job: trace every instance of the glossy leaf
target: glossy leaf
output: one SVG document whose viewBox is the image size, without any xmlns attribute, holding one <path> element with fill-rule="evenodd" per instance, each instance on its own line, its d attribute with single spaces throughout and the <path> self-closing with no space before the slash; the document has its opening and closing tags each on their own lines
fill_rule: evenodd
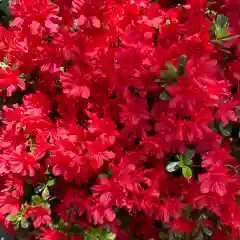
<svg viewBox="0 0 240 240">
<path fill-rule="evenodd" d="M 180 167 L 180 163 L 178 162 L 173 162 L 169 163 L 166 167 L 166 170 L 169 172 L 173 172 L 179 169 Z"/>
<path fill-rule="evenodd" d="M 182 173 L 185 178 L 191 178 L 192 176 L 192 171 L 190 167 L 186 166 L 185 166 L 183 167 L 182 168 Z"/>
<path fill-rule="evenodd" d="M 20 224 L 21 222 L 21 227 L 24 228 L 28 228 L 29 226 L 29 222 L 26 220 L 28 219 L 22 218 Z"/>
<path fill-rule="evenodd" d="M 49 191 L 48 187 L 45 187 L 42 193 L 42 196 L 43 200 L 47 200 L 49 197 Z"/>
<path fill-rule="evenodd" d="M 159 98 L 162 100 L 170 100 L 171 99 L 171 95 L 166 91 L 164 91 L 160 94 Z"/>
</svg>

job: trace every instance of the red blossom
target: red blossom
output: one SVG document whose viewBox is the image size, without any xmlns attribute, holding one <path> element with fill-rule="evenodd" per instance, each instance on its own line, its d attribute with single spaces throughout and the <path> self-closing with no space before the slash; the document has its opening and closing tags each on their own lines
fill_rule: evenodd
<svg viewBox="0 0 240 240">
<path fill-rule="evenodd" d="M 6 214 L 15 215 L 19 212 L 21 204 L 19 198 L 12 196 L 12 194 L 8 192 L 4 193 L 3 192 L 0 196 L 0 212 L 5 215 Z"/>
<path fill-rule="evenodd" d="M 64 221 L 76 223 L 78 217 L 82 216 L 83 214 L 87 209 L 87 202 L 86 195 L 82 192 L 78 191 L 74 189 L 69 189 L 67 193 L 64 196 L 62 200 L 62 203 L 58 206 L 57 210 L 58 214 L 62 217 Z"/>
<path fill-rule="evenodd" d="M 41 235 L 41 240 L 67 240 L 68 238 L 65 233 L 61 232 L 57 230 L 48 228 L 49 229 L 44 229 L 44 231 Z"/>
<path fill-rule="evenodd" d="M 24 232 L 29 239 L 57 240 L 81 240 L 95 228 L 101 228 L 94 233 L 106 233 L 105 239 L 115 238 L 123 240 L 136 239 L 159 239 L 159 234 L 169 233 L 169 237 L 179 234 L 184 239 L 190 237 L 198 227 L 198 234 L 204 237 L 211 234 L 213 239 L 240 239 L 239 206 L 239 108 L 239 61 L 240 57 L 239 36 L 239 5 L 237 0 L 216 1 L 196 0 L 176 1 L 120 0 L 15 0 L 10 3 L 10 10 L 13 17 L 7 29 L 0 27 L 0 124 L 0 178 L 0 221 L 9 229 Z"/>
<path fill-rule="evenodd" d="M 33 222 L 34 227 L 38 228 L 42 225 L 49 225 L 51 223 L 51 219 L 50 215 L 51 213 L 50 209 L 46 208 L 43 206 L 30 206 L 27 211 L 25 216 L 28 218 L 30 218 L 34 221 Z"/>
<path fill-rule="evenodd" d="M 206 173 L 199 175 L 199 181 L 201 182 L 201 186 L 200 189 L 202 193 L 214 192 L 220 195 L 221 196 L 223 196 L 227 194 L 227 187 L 229 183 L 233 180 L 231 176 L 228 175 L 228 169 L 224 167 L 218 167 L 220 168 L 215 168 L 211 170 L 210 170 Z"/>
<path fill-rule="evenodd" d="M 22 154 L 14 153 L 16 154 L 12 154 L 11 158 L 8 159 L 8 162 L 9 168 L 12 173 L 16 173 L 21 175 L 22 176 L 27 176 L 27 175 L 31 177 L 35 176 L 36 172 L 36 170 L 40 168 L 40 164 L 38 163 L 36 158 L 32 155 L 27 153 L 20 153 Z M 7 156 L 5 156 L 6 158 L 7 160 Z"/>
<path fill-rule="evenodd" d="M 11 96 L 14 91 L 19 87 L 22 89 L 26 88 L 25 87 L 25 85 L 22 79 L 19 78 L 19 72 L 18 70 L 14 70 L 9 67 L 5 67 L 7 68 L 5 69 L 0 68 L 0 86 L 2 89 L 5 88 L 7 89 L 7 95 L 10 96 Z"/>
</svg>

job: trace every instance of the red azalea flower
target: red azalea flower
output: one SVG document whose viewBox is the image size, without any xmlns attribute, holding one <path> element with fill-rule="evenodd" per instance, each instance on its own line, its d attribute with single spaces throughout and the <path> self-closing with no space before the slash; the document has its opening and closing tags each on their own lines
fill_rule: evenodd
<svg viewBox="0 0 240 240">
<path fill-rule="evenodd" d="M 87 198 L 84 192 L 78 191 L 74 189 L 69 189 L 62 199 L 62 203 L 57 207 L 57 211 L 60 216 L 61 216 L 63 220 L 67 222 L 71 222 L 75 223 L 78 219 L 81 215 L 82 216 L 87 209 Z"/>
<path fill-rule="evenodd" d="M 39 228 L 42 225 L 49 225 L 51 222 L 51 215 L 50 217 L 51 212 L 50 209 L 46 208 L 43 206 L 32 206 L 28 207 L 25 217 L 30 218 L 33 220 L 33 224 L 35 228 Z"/>
<path fill-rule="evenodd" d="M 117 0 L 53 0 L 15 0 L 10 3 L 10 10 L 13 18 L 6 28 L 0 26 L 0 126 L 0 175 L 2 182 L 0 189 L 0 221 L 10 229 L 24 228 L 27 239 L 60 240 L 83 239 L 86 231 L 91 230 L 95 233 L 106 233 L 106 238 L 113 238 L 125 240 L 130 239 L 129 231 L 136 239 L 158 239 L 161 232 L 177 235 L 176 231 L 184 238 L 191 235 L 195 226 L 201 226 L 199 233 L 204 237 L 211 234 L 213 238 L 240 239 L 239 208 L 239 108 L 239 65 L 240 59 L 239 34 L 239 5 L 237 0 L 216 1 L 196 0 L 186 0 L 184 4 L 179 1 Z M 25 226 L 21 216 L 29 217 L 29 227 Z M 212 217 L 218 219 L 219 224 L 213 224 Z M 46 201 L 45 194 L 50 195 Z"/>
<path fill-rule="evenodd" d="M 46 228 L 48 229 L 44 229 L 42 234 L 41 235 L 41 240 L 68 240 L 68 238 L 65 233 L 59 231 L 54 229 L 52 229 Z"/>
<path fill-rule="evenodd" d="M 9 157 L 8 162 L 9 168 L 12 173 L 17 173 L 21 175 L 22 176 L 28 176 L 32 177 L 36 175 L 36 170 L 40 168 L 40 164 L 38 163 L 36 158 L 32 155 L 28 153 L 20 153 L 22 154 L 16 153 L 14 153 L 10 156 L 5 156 L 6 162 L 8 157 Z"/>
<path fill-rule="evenodd" d="M 0 196 L 0 212 L 3 214 L 15 215 L 19 212 L 21 204 L 19 198 L 12 196 L 12 194 L 8 192 L 4 193 L 3 192 Z"/>
<path fill-rule="evenodd" d="M 19 87 L 23 90 L 25 87 L 24 81 L 23 80 L 19 78 L 19 72 L 18 70 L 14 70 L 7 66 L 5 69 L 1 68 L 0 69 L 0 87 L 2 88 L 6 88 L 7 90 L 7 95 L 10 96 L 11 96 L 14 91 L 16 91 L 17 87 Z"/>
<path fill-rule="evenodd" d="M 218 194 L 221 196 L 223 196 L 227 194 L 227 187 L 229 183 L 233 181 L 233 178 L 229 175 L 228 174 L 229 170 L 225 167 L 216 167 L 211 169 L 206 173 L 199 175 L 199 182 L 201 182 L 201 186 L 200 189 L 202 193 L 204 193 L 213 192 Z"/>
</svg>

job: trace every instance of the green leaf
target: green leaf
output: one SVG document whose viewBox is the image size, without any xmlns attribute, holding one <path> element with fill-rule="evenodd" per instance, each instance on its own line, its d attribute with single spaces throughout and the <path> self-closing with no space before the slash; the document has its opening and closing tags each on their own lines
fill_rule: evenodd
<svg viewBox="0 0 240 240">
<path fill-rule="evenodd" d="M 187 165 L 189 166 L 192 165 L 193 161 L 192 159 L 184 159 L 184 166 Z"/>
<path fill-rule="evenodd" d="M 102 173 L 98 175 L 98 178 L 101 178 L 108 179 L 108 174 L 104 173 Z"/>
<path fill-rule="evenodd" d="M 179 59 L 178 66 L 178 71 L 177 71 L 179 76 L 181 76 L 185 74 L 185 72 L 187 61 L 187 57 L 186 55 L 182 55 Z"/>
<path fill-rule="evenodd" d="M 36 193 L 38 194 L 42 192 L 44 188 L 44 185 L 39 185 L 41 186 L 36 187 L 35 192 Z"/>
<path fill-rule="evenodd" d="M 209 33 L 211 38 L 215 37 L 215 24 L 213 21 L 210 25 Z"/>
<path fill-rule="evenodd" d="M 50 175 L 51 173 L 49 164 L 48 166 L 45 173 L 46 175 Z"/>
<path fill-rule="evenodd" d="M 223 14 L 218 14 L 216 17 L 216 26 L 223 28 L 229 27 L 228 26 L 228 17 Z"/>
<path fill-rule="evenodd" d="M 45 187 L 45 188 L 42 193 L 42 197 L 45 201 L 46 200 L 49 198 L 49 191 L 48 187 Z"/>
<path fill-rule="evenodd" d="M 215 34 L 217 39 L 219 39 L 226 38 L 228 35 L 228 28 L 216 27 L 215 30 Z"/>
<path fill-rule="evenodd" d="M 48 181 L 47 184 L 48 187 L 51 187 L 55 185 L 56 181 L 55 179 L 52 179 Z"/>
<path fill-rule="evenodd" d="M 62 229 L 66 229 L 64 228 L 68 226 L 68 224 L 66 222 L 65 223 L 63 219 L 60 219 L 59 223 L 58 224 L 58 228 L 64 230 Z"/>
<path fill-rule="evenodd" d="M 184 165 L 184 162 L 183 155 L 178 155 L 176 156 L 179 161 L 180 168 L 181 167 L 185 166 Z"/>
<path fill-rule="evenodd" d="M 205 227 L 202 229 L 204 233 L 205 234 L 208 236 L 212 236 L 212 231 L 208 228 Z"/>
<path fill-rule="evenodd" d="M 29 221 L 28 223 L 27 219 L 23 218 L 21 220 L 21 227 L 24 228 L 24 229 L 29 227 Z"/>
<path fill-rule="evenodd" d="M 20 78 L 24 79 L 25 77 L 24 73 L 23 73 L 19 75 L 19 79 Z"/>
<path fill-rule="evenodd" d="M 113 233 L 111 231 L 110 233 L 108 229 L 104 228 L 91 228 L 86 231 L 85 232 L 85 240 L 114 240 L 116 237 L 117 236 Z"/>
<path fill-rule="evenodd" d="M 224 43 L 222 42 L 223 38 L 222 40 L 210 40 L 209 42 L 216 45 L 223 46 L 224 46 Z"/>
<path fill-rule="evenodd" d="M 8 58 L 6 57 L 4 57 L 4 64 L 7 65 L 8 65 Z"/>
<path fill-rule="evenodd" d="M 105 239 L 108 240 L 114 240 L 116 238 L 116 234 L 112 233 L 108 233 L 105 235 Z"/>
<path fill-rule="evenodd" d="M 222 136 L 229 137 L 231 135 L 232 129 L 231 125 L 224 125 L 223 123 L 219 123 L 219 130 Z"/>
<path fill-rule="evenodd" d="M 177 70 L 171 62 L 166 62 L 165 64 L 167 68 L 170 72 L 176 72 Z"/>
<path fill-rule="evenodd" d="M 13 70 L 16 70 L 18 67 L 15 63 L 12 67 Z"/>
<path fill-rule="evenodd" d="M 180 162 L 171 162 L 166 166 L 166 170 L 169 172 L 173 172 L 179 169 L 180 167 Z"/>
<path fill-rule="evenodd" d="M 47 202 L 45 202 L 44 205 L 45 208 L 50 208 L 51 205 Z"/>
<path fill-rule="evenodd" d="M 184 163 L 188 165 L 187 162 L 189 162 L 189 160 L 191 160 L 195 155 L 195 150 L 191 149 L 187 149 L 183 156 L 184 162 Z"/>
<path fill-rule="evenodd" d="M 160 94 L 159 98 L 162 100 L 170 100 L 171 99 L 171 95 L 166 91 L 164 91 Z"/>
<path fill-rule="evenodd" d="M 172 81 L 176 79 L 178 77 L 177 70 L 172 63 L 168 62 L 165 63 L 167 64 L 165 64 L 167 68 L 167 70 L 163 70 L 161 71 L 162 75 L 163 78 L 168 81 Z"/>
<path fill-rule="evenodd" d="M 38 205 L 42 203 L 43 201 L 43 200 L 39 195 L 35 195 L 33 196 L 32 197 L 32 202 L 36 205 Z"/>
<path fill-rule="evenodd" d="M 112 177 L 112 170 L 110 169 L 109 168 L 107 173 L 109 177 Z"/>
<path fill-rule="evenodd" d="M 229 25 L 228 21 L 228 17 L 226 17 L 226 16 L 222 14 L 218 14 L 216 18 L 215 31 L 215 37 L 216 35 L 217 39 L 220 39 L 228 37 L 228 25 Z"/>
<path fill-rule="evenodd" d="M 229 36 L 220 40 L 224 41 L 229 41 L 240 37 L 240 34 L 236 34 L 236 35 Z"/>
<path fill-rule="evenodd" d="M 17 222 L 18 220 L 18 216 L 16 215 L 9 215 L 5 218 L 9 221 L 12 222 Z"/>
<path fill-rule="evenodd" d="M 4 70 L 8 67 L 4 62 L 0 62 L 0 67 Z"/>
<path fill-rule="evenodd" d="M 165 23 L 167 24 L 165 25 L 170 25 L 171 23 L 171 22 L 168 18 Z"/>
<path fill-rule="evenodd" d="M 182 168 L 182 173 L 185 178 L 191 178 L 192 176 L 192 171 L 190 167 L 186 166 L 185 166 L 183 167 Z"/>
</svg>

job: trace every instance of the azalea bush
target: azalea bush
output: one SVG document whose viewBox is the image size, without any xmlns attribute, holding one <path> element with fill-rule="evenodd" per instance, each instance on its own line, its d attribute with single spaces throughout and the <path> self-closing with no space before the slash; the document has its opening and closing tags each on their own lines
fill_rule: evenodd
<svg viewBox="0 0 240 240">
<path fill-rule="evenodd" d="M 0 156 L 0 221 L 14 239 L 71 240 L 128 240 L 132 239 L 143 240 L 240 239 L 240 84 L 240 2 L 236 0 L 189 0 L 183 1 L 113 0 L 15 0 L 10 3 L 0 30 L 0 105 L 1 109 Z"/>
</svg>

